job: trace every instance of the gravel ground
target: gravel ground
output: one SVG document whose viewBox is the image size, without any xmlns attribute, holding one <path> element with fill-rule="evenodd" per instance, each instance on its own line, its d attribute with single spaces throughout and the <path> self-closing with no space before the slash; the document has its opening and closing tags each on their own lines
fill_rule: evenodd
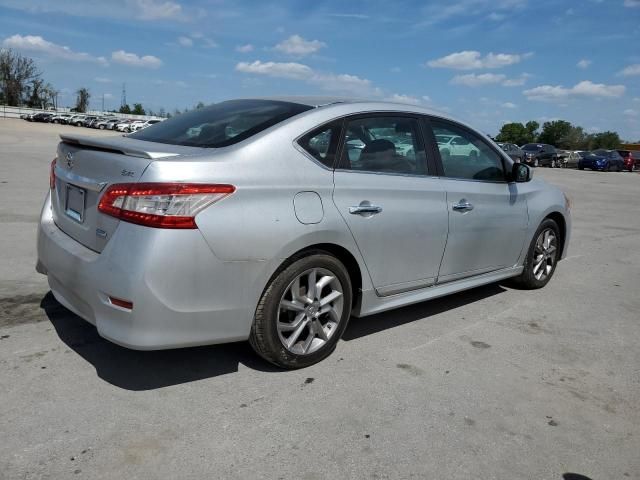
<svg viewBox="0 0 640 480">
<path fill-rule="evenodd" d="M 571 250 L 546 288 L 528 293 L 498 284 L 363 319 L 353 319 L 335 353 L 319 365 L 293 372 L 277 371 L 259 360 L 245 343 L 157 352 L 132 352 L 104 341 L 92 326 L 65 310 L 51 297 L 44 278 L 34 272 L 36 222 L 48 180 L 48 166 L 61 130 L 108 136 L 100 131 L 0 119 L 0 478 L 141 478 L 388 479 L 409 478 L 450 479 L 585 479 L 640 479 L 640 297 L 640 217 L 634 207 L 640 197 L 640 174 L 541 169 L 534 173 L 566 190 L 574 200 Z"/>
</svg>

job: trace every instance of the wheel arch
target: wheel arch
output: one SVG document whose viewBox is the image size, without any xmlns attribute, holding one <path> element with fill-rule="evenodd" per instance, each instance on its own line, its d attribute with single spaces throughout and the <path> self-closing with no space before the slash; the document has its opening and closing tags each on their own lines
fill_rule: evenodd
<svg viewBox="0 0 640 480">
<path fill-rule="evenodd" d="M 352 297 L 353 297 L 351 309 L 357 309 L 360 307 L 363 278 L 363 272 L 356 258 L 349 250 L 342 246 L 334 243 L 317 243 L 306 246 L 295 252 L 279 264 L 269 279 L 266 285 L 268 286 L 277 275 L 284 269 L 293 262 L 311 252 L 323 251 L 328 253 L 335 257 L 344 265 L 348 272 L 352 288 Z"/>
<path fill-rule="evenodd" d="M 562 258 L 564 254 L 566 242 L 567 228 L 567 223 L 565 218 L 563 214 L 559 211 L 555 211 L 548 214 L 543 220 L 550 219 L 554 221 L 558 226 L 560 230 L 561 239 L 560 250 L 560 254 L 558 258 Z"/>
</svg>

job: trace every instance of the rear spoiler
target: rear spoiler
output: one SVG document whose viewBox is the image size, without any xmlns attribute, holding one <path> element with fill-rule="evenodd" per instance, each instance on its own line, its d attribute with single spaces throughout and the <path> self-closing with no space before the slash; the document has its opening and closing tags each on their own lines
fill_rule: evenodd
<svg viewBox="0 0 640 480">
<path fill-rule="evenodd" d="M 152 160 L 160 158 L 177 156 L 185 153 L 185 147 L 179 146 L 168 145 L 132 139 L 123 136 L 103 137 L 94 137 L 82 135 L 59 134 L 62 142 L 74 145 L 80 145 L 92 149 L 117 153 L 129 156 L 144 158 Z M 170 151 L 161 151 L 160 148 Z M 177 150 L 180 149 L 180 152 L 170 150 Z"/>
</svg>

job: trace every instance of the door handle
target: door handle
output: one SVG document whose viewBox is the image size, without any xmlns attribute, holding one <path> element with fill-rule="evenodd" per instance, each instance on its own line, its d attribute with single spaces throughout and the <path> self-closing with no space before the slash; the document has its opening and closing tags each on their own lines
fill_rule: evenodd
<svg viewBox="0 0 640 480">
<path fill-rule="evenodd" d="M 349 207 L 349 213 L 357 215 L 371 215 L 381 213 L 383 209 L 379 206 L 373 205 L 360 205 L 354 206 Z"/>
<path fill-rule="evenodd" d="M 474 206 L 466 200 L 462 199 L 457 204 L 453 204 L 452 208 L 453 208 L 454 211 L 466 212 L 470 211 L 474 209 Z"/>
</svg>

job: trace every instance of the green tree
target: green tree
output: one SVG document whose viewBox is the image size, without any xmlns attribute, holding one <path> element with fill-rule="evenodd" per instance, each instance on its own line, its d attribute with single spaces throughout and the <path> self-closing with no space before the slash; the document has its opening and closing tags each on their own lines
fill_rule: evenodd
<svg viewBox="0 0 640 480">
<path fill-rule="evenodd" d="M 0 49 L 0 103 L 4 103 L 8 105 L 17 106 L 21 105 L 27 96 L 29 96 L 29 85 L 36 81 L 40 81 L 41 75 L 34 61 L 30 58 L 24 57 L 10 49 Z"/>
<path fill-rule="evenodd" d="M 90 93 L 85 87 L 79 89 L 76 93 L 77 97 L 76 100 L 76 104 L 75 108 L 77 112 L 83 113 L 87 111 L 89 105 Z"/>
<path fill-rule="evenodd" d="M 526 143 L 533 143 L 537 141 L 539 127 L 540 127 L 539 123 L 535 121 L 530 121 L 525 124 L 525 126 L 527 133 L 527 139 Z"/>
<path fill-rule="evenodd" d="M 528 136 L 527 131 L 524 125 L 521 123 L 512 122 L 514 123 L 508 123 L 503 125 L 499 133 L 496 137 L 496 141 L 500 142 L 513 143 L 519 145 L 521 145 L 528 142 Z"/>
<path fill-rule="evenodd" d="M 145 115 L 145 111 L 141 103 L 135 103 L 133 104 L 133 108 L 131 111 L 132 114 L 141 115 Z"/>
<path fill-rule="evenodd" d="M 195 109 L 201 109 L 205 107 L 205 104 L 201 101 L 199 101 L 195 107 Z"/>
<path fill-rule="evenodd" d="M 542 131 L 538 137 L 538 142 L 558 146 L 563 138 L 567 137 L 573 127 L 569 122 L 562 120 L 554 120 L 556 121 L 545 122 L 542 127 Z"/>
<path fill-rule="evenodd" d="M 557 145 L 559 148 L 571 150 L 582 150 L 587 148 L 589 140 L 589 136 L 585 133 L 582 127 L 576 126 L 571 126 L 567 133 L 559 140 Z"/>
<path fill-rule="evenodd" d="M 119 113 L 126 114 L 131 114 L 131 109 L 129 105 L 127 104 L 123 105 L 122 105 L 119 110 Z"/>
<path fill-rule="evenodd" d="M 592 135 L 589 144 L 589 148 L 590 150 L 602 148 L 605 149 L 614 149 L 618 148 L 621 142 L 620 138 L 617 132 L 607 131 L 598 133 Z"/>
</svg>

